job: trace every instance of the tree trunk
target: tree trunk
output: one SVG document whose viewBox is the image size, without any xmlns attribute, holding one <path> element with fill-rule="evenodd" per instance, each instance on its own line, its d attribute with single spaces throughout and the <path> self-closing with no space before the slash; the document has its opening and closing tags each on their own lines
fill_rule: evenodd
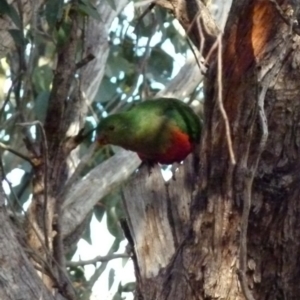
<svg viewBox="0 0 300 300">
<path fill-rule="evenodd" d="M 233 1 L 226 28 L 222 39 L 218 39 L 218 31 L 205 28 L 205 11 L 196 12 L 195 7 L 202 8 L 199 1 L 159 1 L 160 5 L 172 10 L 209 63 L 209 69 L 205 84 L 204 124 L 202 133 L 199 166 L 190 158 L 179 169 L 176 179 L 166 186 L 157 167 L 149 177 L 142 169 L 124 191 L 124 202 L 128 216 L 129 238 L 134 246 L 134 260 L 137 279 L 137 299 L 235 299 L 300 299 L 299 268 L 300 227 L 299 222 L 299 167 L 300 75 L 299 37 L 291 26 L 292 22 L 291 12 L 300 9 L 299 4 L 292 6 L 292 1 L 277 1 L 277 6 L 271 1 L 251 0 Z M 290 14 L 285 14 L 288 7 Z"/>
<path fill-rule="evenodd" d="M 23 241 L 23 247 L 24 245 L 24 233 L 17 229 L 20 224 L 18 224 L 14 229 L 12 221 L 8 218 L 4 202 L 4 194 L 1 188 L 0 195 L 0 220 L 1 224 L 0 231 L 0 259 L 1 263 L 0 280 L 0 299 L 5 300 L 28 299 L 38 299 L 53 300 L 55 299 L 43 284 L 32 264 L 29 260 L 23 248 L 20 246 L 19 241 Z"/>
</svg>

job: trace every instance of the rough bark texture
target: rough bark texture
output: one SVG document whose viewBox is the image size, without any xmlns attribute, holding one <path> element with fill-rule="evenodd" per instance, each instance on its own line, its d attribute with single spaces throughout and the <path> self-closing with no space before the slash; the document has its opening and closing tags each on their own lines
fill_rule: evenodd
<svg viewBox="0 0 300 300">
<path fill-rule="evenodd" d="M 7 215 L 4 203 L 4 197 L 2 189 L 0 195 L 0 220 L 1 224 L 0 231 L 0 259 L 1 263 L 0 280 L 0 299 L 3 300 L 30 299 L 38 299 L 53 300 L 55 299 L 43 284 L 32 264 L 29 260 L 24 250 L 20 245 L 18 239 L 21 239 L 16 235 L 17 230 L 13 226 Z"/>
<path fill-rule="evenodd" d="M 199 177 L 188 161 L 180 169 L 178 178 L 165 189 L 157 169 L 150 177 L 137 173 L 133 182 L 124 190 L 124 200 L 134 246 L 134 258 L 138 284 L 137 299 L 235 299 L 300 299 L 299 274 L 299 211 L 299 130 L 300 56 L 299 51 L 300 39 L 280 16 L 279 11 L 271 1 L 245 1 L 234 1 L 222 41 L 222 51 L 219 57 L 217 51 L 211 56 L 206 85 L 203 135 L 201 141 Z M 220 111 L 220 94 L 229 120 L 234 155 L 237 163 L 233 165 L 230 160 L 225 122 Z M 161 1 L 184 24 L 188 11 L 181 15 L 176 8 L 180 6 L 189 9 L 188 1 Z M 290 1 L 277 1 L 284 10 Z M 190 28 L 188 22 L 184 28 Z M 221 57 L 222 64 L 217 63 Z M 195 186 L 192 179 L 196 180 Z"/>
</svg>

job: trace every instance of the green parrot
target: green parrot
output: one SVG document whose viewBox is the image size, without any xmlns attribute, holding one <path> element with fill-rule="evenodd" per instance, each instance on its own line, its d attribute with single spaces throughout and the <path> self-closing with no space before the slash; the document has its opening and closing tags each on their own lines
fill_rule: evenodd
<svg viewBox="0 0 300 300">
<path fill-rule="evenodd" d="M 110 144 L 119 146 L 137 153 L 141 160 L 151 163 L 170 164 L 184 160 L 188 154 L 192 152 L 200 139 L 201 129 L 200 119 L 188 105 L 179 100 L 171 98 L 160 98 L 145 101 L 138 104 L 127 111 L 111 115 L 101 121 L 97 127 L 96 140 L 100 146 Z"/>
</svg>

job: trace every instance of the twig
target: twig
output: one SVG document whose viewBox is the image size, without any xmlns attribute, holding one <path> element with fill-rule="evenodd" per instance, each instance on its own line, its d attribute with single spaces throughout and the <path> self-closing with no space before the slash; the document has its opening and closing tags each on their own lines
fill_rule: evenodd
<svg viewBox="0 0 300 300">
<path fill-rule="evenodd" d="M 220 33 L 220 30 L 216 24 L 215 20 L 213 19 L 211 14 L 205 4 L 200 1 L 196 2 L 192 1 L 187 1 L 186 3 L 187 5 L 185 9 L 188 11 L 192 11 L 196 12 L 191 21 L 190 24 L 186 30 L 187 34 L 193 36 L 194 28 L 192 27 L 197 26 L 197 31 L 199 35 L 193 42 L 197 42 L 198 37 L 200 43 L 199 48 L 200 55 L 202 55 L 205 59 L 207 61 L 206 57 L 211 48 L 214 44 L 217 38 Z M 179 11 L 177 8 L 175 11 Z M 189 16 L 190 18 L 193 16 Z"/>
<path fill-rule="evenodd" d="M 198 3 L 198 13 L 196 14 L 194 19 L 193 22 L 191 22 L 191 28 L 194 24 L 193 23 L 196 22 L 197 28 L 199 33 L 200 39 L 199 51 L 201 56 L 203 56 L 204 46 L 205 42 L 205 38 L 203 30 L 203 27 L 201 26 L 200 19 L 200 8 Z"/>
<path fill-rule="evenodd" d="M 28 162 L 32 165 L 33 165 L 33 163 L 30 158 L 23 154 L 4 144 L 0 142 L 0 148 L 4 150 L 8 151 L 23 159 Z"/>
<path fill-rule="evenodd" d="M 31 126 L 35 125 L 39 127 L 42 135 L 42 148 L 43 156 L 44 164 L 43 162 L 44 170 L 44 191 L 43 189 L 44 195 L 44 205 L 43 216 L 45 241 L 45 245 L 47 249 L 49 249 L 48 230 L 48 224 L 47 220 L 48 220 L 47 216 L 48 198 L 48 161 L 49 163 L 48 156 L 48 146 L 46 134 L 42 123 L 38 120 L 36 120 L 36 121 L 23 123 L 19 123 L 18 125 L 25 126 Z"/>
<path fill-rule="evenodd" d="M 222 35 L 220 34 L 217 39 L 218 41 L 218 100 L 219 108 L 225 123 L 226 136 L 227 142 L 230 158 L 232 165 L 235 165 L 236 163 L 235 157 L 232 145 L 231 133 L 228 118 L 225 110 L 223 105 L 222 96 L 223 89 L 222 78 Z"/>
<path fill-rule="evenodd" d="M 137 8 L 147 5 L 151 5 L 151 3 L 155 1 L 151 0 L 142 0 L 140 1 L 139 1 L 135 3 L 134 2 L 134 7 Z"/>
<path fill-rule="evenodd" d="M 34 264 L 34 268 L 39 271 L 43 273 L 48 275 L 57 285 L 59 288 L 59 281 L 52 268 L 48 261 L 43 258 L 39 253 L 35 251 L 31 248 L 28 248 L 24 247 L 24 251 L 38 264 L 41 266 L 35 265 Z"/>
<path fill-rule="evenodd" d="M 205 56 L 204 65 L 207 65 L 209 63 L 210 59 L 210 58 L 213 54 L 216 49 L 217 49 L 218 45 L 218 39 L 216 39 L 216 40 L 212 46 L 211 47 L 206 57 Z"/>
<path fill-rule="evenodd" d="M 1 110 L 0 111 L 0 119 L 1 119 L 4 112 L 5 108 L 7 104 L 10 100 L 10 96 L 17 83 L 18 83 L 20 79 L 24 74 L 23 70 L 22 72 L 21 70 L 19 73 L 14 79 L 8 91 L 3 105 L 2 106 Z"/>
<path fill-rule="evenodd" d="M 105 270 L 108 263 L 108 261 L 107 261 L 105 262 L 104 262 L 96 269 L 94 273 L 89 280 L 85 285 L 85 291 L 81 298 L 82 299 L 90 299 L 91 293 L 91 291 L 95 283 L 101 275 Z M 107 256 L 113 255 L 116 245 L 118 245 L 119 241 L 115 240 L 113 244 L 107 254 Z"/>
<path fill-rule="evenodd" d="M 92 134 L 97 128 L 97 127 L 91 129 L 86 132 L 85 133 L 84 128 L 80 129 L 80 130 L 77 135 L 70 137 L 67 138 L 65 142 L 65 152 L 68 154 Z"/>
<path fill-rule="evenodd" d="M 113 254 L 105 256 L 98 256 L 90 260 L 82 261 L 71 261 L 66 264 L 69 267 L 74 267 L 83 266 L 91 264 L 95 265 L 97 262 L 101 262 L 101 263 L 110 261 L 111 260 L 121 258 L 127 258 L 131 257 L 127 254 L 126 253 L 122 254 Z"/>
<path fill-rule="evenodd" d="M 75 290 L 72 285 L 72 283 L 69 279 L 70 286 L 69 284 L 68 287 L 71 286 L 73 289 L 73 291 L 67 290 L 66 289 L 65 285 L 59 281 L 49 264 L 46 265 L 42 267 L 36 266 L 33 267 L 38 271 L 39 271 L 44 274 L 46 271 L 47 273 L 47 274 L 53 281 L 55 285 L 56 286 L 52 286 L 55 287 L 67 298 L 65 299 L 73 300 L 77 300 L 77 298 L 75 295 Z"/>
<path fill-rule="evenodd" d="M 199 60 L 195 51 L 191 42 L 192 41 L 190 41 L 188 36 L 186 36 L 186 38 L 188 45 L 190 48 L 192 52 L 201 73 L 204 74 L 207 72 L 207 69 L 205 65 L 203 63 L 202 66 L 200 61 L 199 63 Z"/>
<path fill-rule="evenodd" d="M 90 52 L 87 56 L 77 63 L 76 64 L 76 68 L 79 69 L 86 65 L 87 64 L 94 59 L 95 59 L 95 56 L 91 53 Z"/>
<path fill-rule="evenodd" d="M 136 26 L 135 27 L 134 31 L 136 31 L 136 30 L 138 27 L 140 23 L 147 14 L 151 12 L 154 7 L 156 6 L 155 2 L 151 2 L 153 3 L 150 3 L 148 7 L 144 10 L 142 14 L 138 17 Z"/>
</svg>

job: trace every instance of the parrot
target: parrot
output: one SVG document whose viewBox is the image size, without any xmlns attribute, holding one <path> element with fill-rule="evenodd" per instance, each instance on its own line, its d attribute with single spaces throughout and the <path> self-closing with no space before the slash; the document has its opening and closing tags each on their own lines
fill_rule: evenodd
<svg viewBox="0 0 300 300">
<path fill-rule="evenodd" d="M 127 111 L 113 114 L 101 120 L 96 129 L 96 141 L 99 146 L 103 146 L 109 144 L 119 146 L 125 149 L 136 152 L 142 161 L 151 164 L 157 163 L 162 164 L 167 164 L 180 163 L 193 151 L 200 140 L 201 130 L 201 124 L 200 119 L 190 106 L 179 100 L 174 98 L 159 98 L 146 100 L 134 106 Z"/>
</svg>

